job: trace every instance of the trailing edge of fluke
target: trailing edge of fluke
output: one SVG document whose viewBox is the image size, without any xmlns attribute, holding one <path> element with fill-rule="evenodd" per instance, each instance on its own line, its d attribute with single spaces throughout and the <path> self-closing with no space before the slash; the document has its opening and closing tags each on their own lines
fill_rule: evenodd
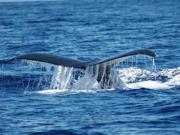
<svg viewBox="0 0 180 135">
<path fill-rule="evenodd" d="M 84 62 L 79 60 L 76 60 L 60 56 L 51 55 L 51 54 L 34 53 L 22 55 L 15 57 L 10 59 L 0 60 L 0 63 L 8 63 L 12 61 L 21 60 L 29 60 L 43 62 L 52 64 L 57 65 L 68 67 L 72 67 L 77 68 L 86 69 L 86 67 L 99 65 L 105 63 L 111 62 L 115 60 L 123 61 L 125 59 L 131 56 L 139 55 L 143 55 L 153 57 L 157 56 L 156 55 L 152 50 L 142 49 L 138 50 L 131 51 L 129 52 L 124 54 L 118 55 L 117 56 L 102 60 L 98 60 L 88 62 Z"/>
<path fill-rule="evenodd" d="M 9 59 L 4 60 L 0 60 L 0 63 L 7 63 L 18 60 L 27 60 L 43 62 L 61 66 L 77 68 L 88 70 L 88 73 L 95 77 L 99 84 L 100 88 L 104 89 L 105 88 L 111 88 L 115 86 L 116 82 L 115 78 L 114 80 L 111 74 L 111 68 L 118 63 L 119 63 L 125 60 L 130 57 L 138 55 L 143 55 L 151 57 L 155 57 L 156 55 L 153 51 L 144 49 L 142 49 L 140 50 L 130 51 L 130 52 L 106 59 L 102 60 L 97 59 L 89 62 L 85 62 L 68 58 L 64 57 L 47 54 L 37 53 L 28 54 L 22 55 Z"/>
</svg>

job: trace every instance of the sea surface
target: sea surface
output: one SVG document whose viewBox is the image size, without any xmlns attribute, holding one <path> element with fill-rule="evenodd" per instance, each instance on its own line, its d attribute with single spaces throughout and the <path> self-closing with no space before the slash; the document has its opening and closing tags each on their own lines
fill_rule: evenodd
<svg viewBox="0 0 180 135">
<path fill-rule="evenodd" d="M 8 63 L 0 63 L 0 135 L 106 135 L 180 135 L 180 0 L 85 0 L 56 0 L 58 1 L 24 2 L 0 2 L 0 59 L 6 59 L 28 53 L 44 53 L 57 55 L 85 61 L 90 61 L 96 58 L 104 59 L 138 49 L 149 49 L 155 51 L 157 57 L 154 59 L 142 57 L 144 60 L 135 57 L 128 61 L 120 63 L 116 70 L 116 75 L 120 78 L 123 85 L 109 89 L 90 88 L 90 86 L 84 87 L 86 82 L 93 82 L 92 78 L 88 78 L 80 83 L 77 83 L 78 87 L 67 87 L 68 77 L 71 70 L 43 63 L 23 61 L 19 61 Z M 59 71 L 66 71 L 67 75 Z M 56 81 L 52 80 L 56 77 Z"/>
</svg>

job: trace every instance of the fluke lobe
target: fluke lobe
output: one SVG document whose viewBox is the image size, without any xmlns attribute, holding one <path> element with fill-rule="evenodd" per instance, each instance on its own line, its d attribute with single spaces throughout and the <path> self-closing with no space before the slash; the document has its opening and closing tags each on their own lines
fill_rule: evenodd
<svg viewBox="0 0 180 135">
<path fill-rule="evenodd" d="M 113 84 L 113 80 L 111 76 L 111 68 L 118 63 L 119 63 L 125 60 L 130 57 L 137 55 L 143 55 L 151 57 L 155 57 L 156 55 L 153 51 L 145 49 L 140 49 L 142 50 L 138 50 L 130 51 L 130 52 L 119 55 L 102 60 L 98 59 L 89 62 L 85 62 L 64 57 L 52 55 L 48 54 L 36 53 L 27 54 L 15 57 L 10 59 L 2 60 L 0 62 L 7 63 L 17 60 L 29 60 L 43 62 L 52 64 L 60 66 L 70 67 L 83 69 L 86 70 L 88 69 L 90 74 L 95 75 L 96 73 L 96 78 L 99 83 L 101 88 L 110 88 Z"/>
</svg>

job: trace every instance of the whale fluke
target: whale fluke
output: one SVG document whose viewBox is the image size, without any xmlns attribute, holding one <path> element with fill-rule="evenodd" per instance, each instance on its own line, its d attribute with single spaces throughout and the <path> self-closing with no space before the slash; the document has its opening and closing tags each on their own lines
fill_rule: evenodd
<svg viewBox="0 0 180 135">
<path fill-rule="evenodd" d="M 139 55 L 143 55 L 153 57 L 157 56 L 156 55 L 153 51 L 144 49 L 139 50 L 131 51 L 130 52 L 113 57 L 107 59 L 101 60 L 96 60 L 98 59 L 89 62 L 85 62 L 78 60 L 76 60 L 60 56 L 51 55 L 51 54 L 34 53 L 22 55 L 15 57 L 10 59 L 0 60 L 0 63 L 8 63 L 17 60 L 29 60 L 43 62 L 52 64 L 57 65 L 66 66 L 64 67 L 69 67 L 80 68 L 85 69 L 86 67 L 98 65 L 105 63 L 109 63 L 107 62 L 113 63 L 113 61 L 117 61 L 120 62 L 126 59 L 131 56 Z"/>
<path fill-rule="evenodd" d="M 106 65 L 113 65 L 114 61 L 122 62 L 123 61 L 129 57 L 137 55 L 143 55 L 151 57 L 155 57 L 156 56 L 155 52 L 154 52 L 150 50 L 144 49 L 140 49 L 142 50 L 137 50 L 131 51 L 127 53 L 115 56 L 104 60 L 102 60 L 90 62 L 86 65 L 91 66 L 99 65 L 104 63 L 108 63 L 108 62 L 110 63 Z"/>
<path fill-rule="evenodd" d="M 50 54 L 34 53 L 30 54 L 27 54 L 18 56 L 11 59 L 1 60 L 1 62 L 7 63 L 12 61 L 21 60 L 29 60 L 43 62 L 52 64 L 57 65 L 59 65 L 67 67 L 81 68 L 84 69 L 85 67 L 85 63 L 78 60 L 76 60 L 64 57 L 52 55 Z"/>
<path fill-rule="evenodd" d="M 27 54 L 15 57 L 10 59 L 0 60 L 0 63 L 9 63 L 18 60 L 29 60 L 43 62 L 52 64 L 66 67 L 70 67 L 84 69 L 92 69 L 88 72 L 92 75 L 96 76 L 96 79 L 99 83 L 101 88 L 111 88 L 113 85 L 113 80 L 111 76 L 111 69 L 114 65 L 119 63 L 125 60 L 130 57 L 138 55 L 143 55 L 151 57 L 155 57 L 156 55 L 153 51 L 144 49 L 142 49 L 140 50 L 130 51 L 130 52 L 113 57 L 106 59 L 102 60 L 98 59 L 93 60 L 89 62 L 85 62 L 64 57 L 47 54 L 37 53 Z M 98 66 L 98 69 L 95 68 Z"/>
</svg>

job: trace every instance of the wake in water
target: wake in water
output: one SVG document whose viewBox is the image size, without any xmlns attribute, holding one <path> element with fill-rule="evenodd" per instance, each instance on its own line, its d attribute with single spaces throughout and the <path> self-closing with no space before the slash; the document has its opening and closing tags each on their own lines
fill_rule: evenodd
<svg viewBox="0 0 180 135">
<path fill-rule="evenodd" d="M 127 89 L 138 89 L 142 88 L 158 90 L 159 89 L 170 89 L 175 87 L 179 87 L 180 85 L 180 68 L 169 69 L 161 71 L 158 72 L 141 69 L 135 67 L 131 68 L 126 68 L 118 70 L 118 73 L 126 87 L 124 88 Z"/>
<path fill-rule="evenodd" d="M 137 89 L 141 89 L 143 88 L 156 90 L 165 89 L 170 89 L 175 88 L 180 86 L 180 68 L 168 69 L 160 71 L 156 71 L 155 69 L 155 65 L 154 61 L 152 62 L 150 70 L 138 67 L 137 62 L 135 57 L 132 62 L 128 61 L 121 63 L 117 66 L 111 70 L 110 76 L 113 81 L 112 87 L 104 89 L 101 89 L 101 83 L 110 83 L 110 79 L 105 82 L 100 81 L 99 84 L 97 80 L 98 72 L 98 67 L 97 66 L 94 74 L 90 74 L 91 69 L 81 70 L 59 66 L 57 66 L 53 75 L 50 87 L 46 90 L 38 91 L 40 93 L 48 94 L 52 94 L 60 92 L 94 92 L 102 90 L 108 90 L 121 89 L 128 90 Z M 143 63 L 147 64 L 147 61 L 143 62 Z M 120 66 L 124 66 L 123 68 Z M 145 66 L 148 67 L 150 66 Z"/>
<path fill-rule="evenodd" d="M 143 88 L 155 90 L 170 89 L 180 87 L 180 68 L 169 69 L 157 72 L 153 71 L 146 70 L 135 67 L 131 67 L 129 68 L 117 69 L 117 70 L 113 72 L 116 72 L 116 79 L 117 79 L 115 87 L 113 87 L 110 89 L 104 89 L 107 90 L 122 89 L 126 90 L 141 89 Z M 39 93 L 50 94 L 61 92 L 95 92 L 100 90 L 99 85 L 95 78 L 91 77 L 90 75 L 86 74 L 80 79 L 75 81 L 73 86 L 69 85 L 71 84 L 70 80 L 73 78 L 71 72 L 72 74 L 72 69 L 64 69 L 67 71 L 64 73 L 62 73 L 62 67 L 58 67 L 58 71 L 59 71 L 53 78 L 50 89 L 46 90 L 39 91 Z M 65 78 L 67 79 L 62 79 Z"/>
</svg>

